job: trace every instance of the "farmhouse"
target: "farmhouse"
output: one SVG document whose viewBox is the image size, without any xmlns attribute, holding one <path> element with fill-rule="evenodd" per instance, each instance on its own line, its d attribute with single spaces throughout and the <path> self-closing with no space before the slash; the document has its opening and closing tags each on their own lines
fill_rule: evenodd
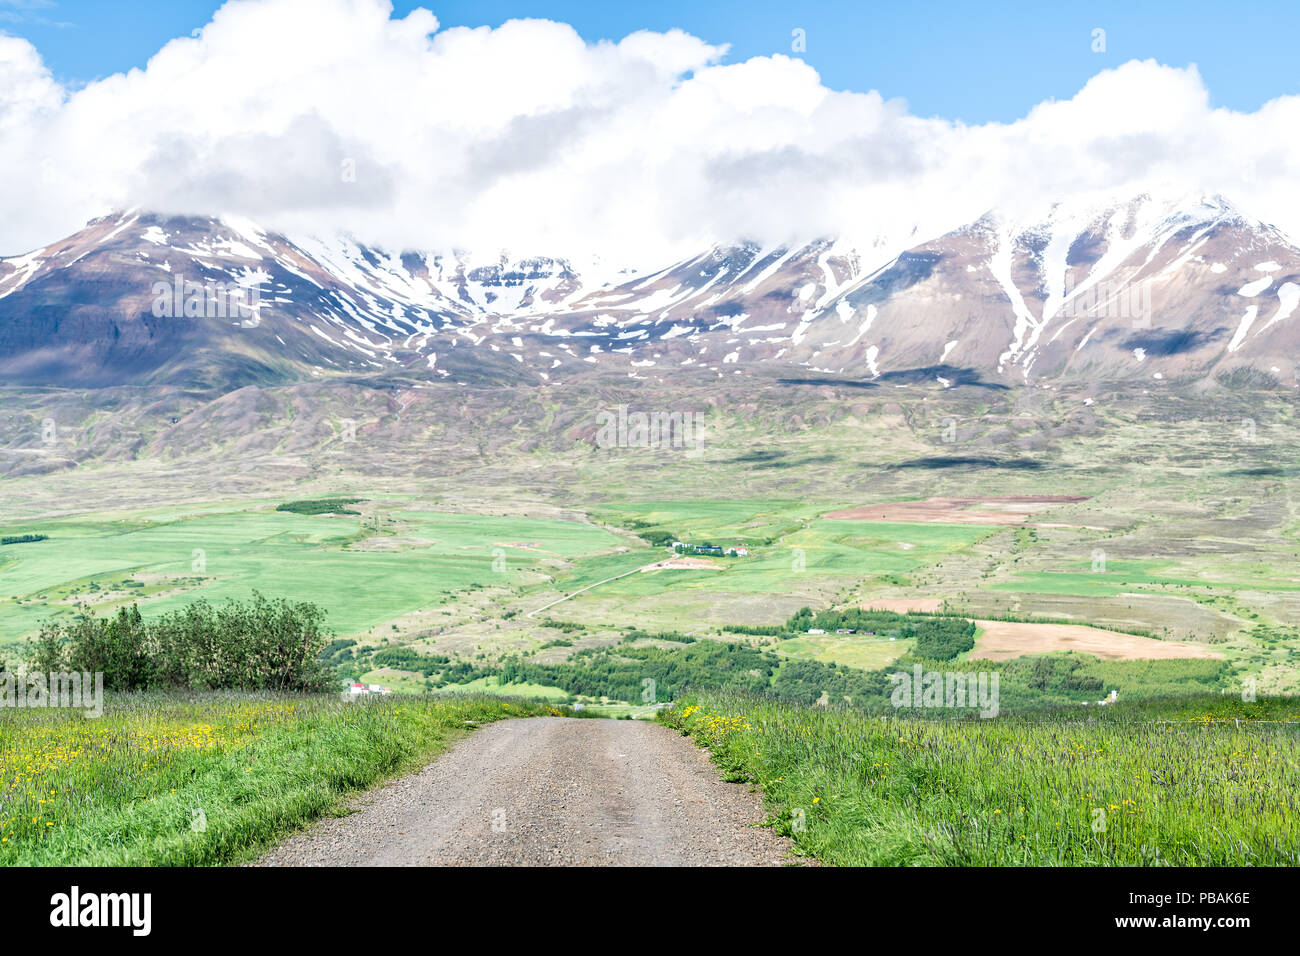
<svg viewBox="0 0 1300 956">
<path fill-rule="evenodd" d="M 694 544 L 678 541 L 673 541 L 670 548 L 676 553 L 703 555 L 735 557 L 744 557 L 749 555 L 748 549 L 741 546 L 726 548 L 708 543 Z"/>
</svg>

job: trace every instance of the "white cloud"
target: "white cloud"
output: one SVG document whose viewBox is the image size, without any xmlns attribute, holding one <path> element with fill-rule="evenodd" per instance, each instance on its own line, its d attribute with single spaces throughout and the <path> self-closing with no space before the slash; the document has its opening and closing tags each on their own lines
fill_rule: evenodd
<svg viewBox="0 0 1300 956">
<path fill-rule="evenodd" d="M 725 51 L 680 31 L 636 33 L 617 43 L 587 44 L 567 25 L 542 20 L 510 21 L 498 29 L 442 29 L 425 9 L 394 20 L 387 0 L 230 0 L 200 33 L 169 42 L 145 67 L 73 91 L 60 89 L 26 40 L 0 35 L 0 250 L 11 255 L 67 235 L 95 214 L 130 206 L 197 214 L 235 213 L 284 231 L 346 232 L 389 247 L 507 249 L 519 254 L 603 255 L 607 260 L 663 261 L 713 242 L 748 238 L 770 242 L 827 234 L 917 241 L 970 220 L 992 206 L 1036 204 L 1081 192 L 1139 190 L 1155 183 L 1223 193 L 1257 215 L 1300 233 L 1300 96 L 1276 99 L 1251 115 L 1213 109 L 1198 72 L 1135 61 L 1096 76 L 1072 100 L 1042 103 L 1017 123 L 974 126 L 911 116 L 902 102 L 828 89 L 803 60 L 779 55 L 720 66 Z M 343 164 L 355 165 L 355 182 L 344 181 Z"/>
</svg>

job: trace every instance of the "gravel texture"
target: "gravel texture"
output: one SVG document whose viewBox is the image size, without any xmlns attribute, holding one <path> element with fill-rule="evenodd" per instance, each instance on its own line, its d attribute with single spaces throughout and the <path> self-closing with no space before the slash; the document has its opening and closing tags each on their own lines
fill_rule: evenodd
<svg viewBox="0 0 1300 956">
<path fill-rule="evenodd" d="M 474 732 L 419 772 L 393 781 L 354 800 L 349 816 L 327 819 L 293 836 L 258 860 L 255 866 L 552 865 L 780 865 L 793 862 L 790 842 L 757 824 L 764 818 L 760 797 L 747 786 L 723 782 L 706 753 L 670 729 L 648 722 L 601 719 L 527 718 L 492 723 Z"/>
</svg>

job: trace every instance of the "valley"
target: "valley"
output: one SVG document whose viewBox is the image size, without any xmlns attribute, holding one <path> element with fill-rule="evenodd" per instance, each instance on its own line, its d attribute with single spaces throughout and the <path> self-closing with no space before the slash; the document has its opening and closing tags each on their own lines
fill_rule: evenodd
<svg viewBox="0 0 1300 956">
<path fill-rule="evenodd" d="M 707 383 L 662 394 L 595 380 L 583 386 L 479 390 L 443 385 L 423 400 L 395 404 L 382 389 L 339 385 L 245 389 L 210 399 L 177 395 L 192 407 L 174 423 L 170 402 L 135 403 L 129 394 L 9 391 L 1 426 L 11 438 L 0 535 L 45 534 L 46 540 L 0 547 L 0 659 L 16 661 L 41 623 L 137 604 L 145 615 L 258 592 L 317 603 L 355 660 L 401 648 L 393 663 L 356 672 L 359 679 L 409 691 L 436 687 L 430 667 L 402 668 L 413 652 L 496 669 L 507 660 L 553 664 L 648 633 L 766 647 L 774 638 L 743 633 L 746 628 L 777 628 L 802 607 L 938 608 L 982 622 L 1040 620 L 1044 627 L 1100 627 L 1084 646 L 1105 657 L 1142 659 L 1141 647 L 1164 641 L 1151 657 L 1225 662 L 1224 693 L 1250 680 L 1260 693 L 1295 693 L 1300 642 L 1300 548 L 1295 501 L 1296 466 L 1277 453 L 1295 446 L 1297 425 L 1288 393 L 1115 391 L 1106 397 L 1043 389 L 1042 394 L 971 387 L 904 386 L 882 396 L 837 384 L 743 386 Z M 710 427 L 703 448 L 603 447 L 594 439 L 598 411 L 630 402 L 635 409 L 706 409 Z M 876 670 L 903 655 L 907 643 L 789 635 L 771 646 L 783 656 Z M 746 548 L 745 557 L 709 557 L 706 567 L 674 566 L 661 542 L 672 539 Z M 1004 635 L 985 658 L 1068 650 L 1070 644 Z M 275 509 L 287 502 L 335 498 L 353 502 L 316 515 Z M 630 709 L 640 702 L 551 690 L 542 695 Z M 1260 423 L 1253 441 L 1240 439 L 1235 403 Z M 60 422 L 58 443 L 41 445 L 39 422 L 53 416 Z M 969 438 L 949 443 L 943 422 L 956 418 Z M 355 440 L 343 441 L 333 421 L 358 421 Z"/>
</svg>

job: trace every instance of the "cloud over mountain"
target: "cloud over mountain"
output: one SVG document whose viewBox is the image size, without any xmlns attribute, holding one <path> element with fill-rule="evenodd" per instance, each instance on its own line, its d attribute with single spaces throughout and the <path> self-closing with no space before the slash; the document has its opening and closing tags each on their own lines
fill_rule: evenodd
<svg viewBox="0 0 1300 956">
<path fill-rule="evenodd" d="M 16 254 L 63 235 L 112 208 L 139 207 L 174 214 L 238 214 L 292 233 L 350 231 L 366 242 L 386 247 L 508 249 L 517 253 L 665 262 L 711 243 L 750 239 L 768 243 L 835 234 L 860 241 L 922 241 L 998 207 L 1036 215 L 1045 202 L 1082 192 L 1133 193 L 1149 183 L 1229 194 L 1243 209 L 1300 234 L 1300 96 L 1278 98 L 1251 115 L 1214 108 L 1197 71 L 1135 61 L 1099 74 L 1069 101 L 1042 103 L 1016 123 L 972 126 L 909 114 L 904 103 L 869 92 L 831 91 L 807 62 L 783 54 L 724 64 L 726 50 L 679 31 L 635 33 L 618 42 L 585 43 L 570 26 L 543 20 L 511 21 L 496 29 L 442 28 L 425 9 L 395 20 L 387 0 L 230 0 L 196 36 L 173 39 L 142 68 L 73 90 L 60 87 L 27 41 L 0 34 L 0 170 L 8 187 L 0 193 L 0 254 Z"/>
</svg>

